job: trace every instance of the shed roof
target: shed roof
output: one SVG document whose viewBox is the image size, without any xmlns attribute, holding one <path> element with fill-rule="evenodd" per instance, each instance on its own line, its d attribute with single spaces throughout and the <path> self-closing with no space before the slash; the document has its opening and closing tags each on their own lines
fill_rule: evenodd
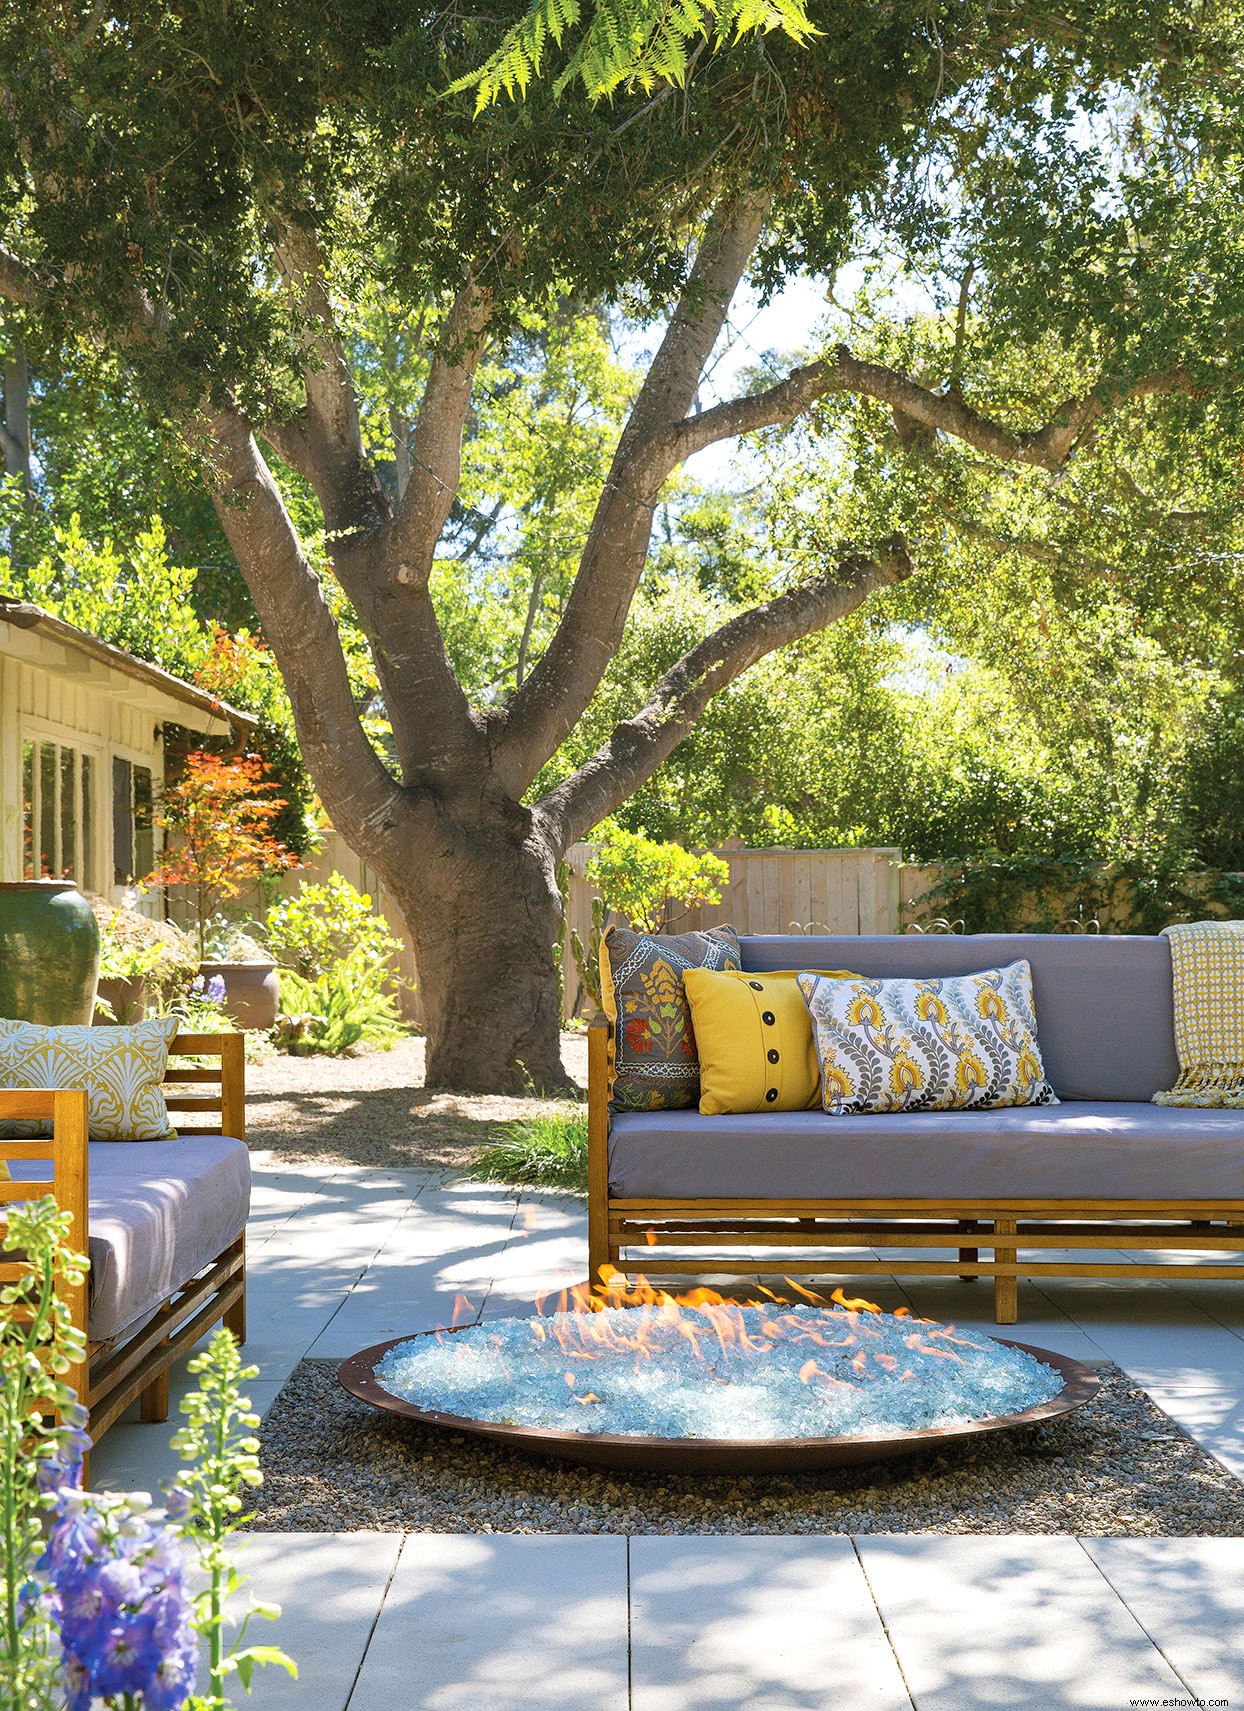
<svg viewBox="0 0 1244 1711">
<path fill-rule="evenodd" d="M 120 695 L 161 721 L 173 723 L 206 736 L 241 739 L 258 725 L 257 719 L 178 677 L 52 615 L 31 602 L 0 596 L 0 654 L 17 657 L 58 675 L 68 676 L 104 694 Z"/>
</svg>

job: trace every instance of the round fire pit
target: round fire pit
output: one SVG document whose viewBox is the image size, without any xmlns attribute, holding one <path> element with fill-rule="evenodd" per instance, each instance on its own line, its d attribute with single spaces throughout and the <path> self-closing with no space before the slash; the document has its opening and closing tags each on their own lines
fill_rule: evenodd
<svg viewBox="0 0 1244 1711">
<path fill-rule="evenodd" d="M 700 1436 L 663 1436 L 566 1430 L 476 1418 L 420 1406 L 391 1392 L 376 1375 L 389 1351 L 433 1337 L 452 1337 L 473 1327 L 466 1326 L 389 1339 L 351 1356 L 339 1367 L 339 1381 L 347 1392 L 375 1407 L 428 1425 L 470 1433 L 527 1453 L 628 1470 L 710 1474 L 760 1474 L 797 1472 L 897 1458 L 976 1436 L 1054 1419 L 1081 1406 L 1099 1391 L 1099 1379 L 1079 1362 L 1033 1346 L 1002 1339 L 986 1339 L 1031 1356 L 1064 1380 L 1059 1391 L 1023 1411 L 877 1435 L 854 1434 L 831 1437 L 732 1438 Z"/>
</svg>

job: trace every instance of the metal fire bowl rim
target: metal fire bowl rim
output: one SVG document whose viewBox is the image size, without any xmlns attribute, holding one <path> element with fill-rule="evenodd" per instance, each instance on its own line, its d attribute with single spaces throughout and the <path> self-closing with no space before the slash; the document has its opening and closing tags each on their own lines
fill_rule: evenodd
<svg viewBox="0 0 1244 1711">
<path fill-rule="evenodd" d="M 787 1473 L 873 1462 L 920 1453 L 962 1440 L 1059 1418 L 1086 1404 L 1100 1390 L 1100 1378 L 1081 1362 L 1039 1347 L 1004 1338 L 990 1340 L 1029 1353 L 1064 1377 L 1063 1387 L 1054 1397 L 1017 1413 L 872 1437 L 753 1439 L 671 1438 L 623 1434 L 595 1434 L 501 1423 L 426 1409 L 388 1392 L 376 1377 L 376 1366 L 391 1349 L 426 1336 L 447 1335 L 470 1326 L 435 1328 L 388 1339 L 349 1356 L 338 1369 L 339 1384 L 350 1394 L 378 1409 L 425 1424 L 489 1439 L 522 1453 L 640 1472 L 715 1473 Z"/>
</svg>

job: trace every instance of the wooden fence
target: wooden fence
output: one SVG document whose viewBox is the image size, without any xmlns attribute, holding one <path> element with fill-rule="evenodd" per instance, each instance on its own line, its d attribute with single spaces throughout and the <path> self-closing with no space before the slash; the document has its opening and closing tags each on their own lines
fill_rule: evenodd
<svg viewBox="0 0 1244 1711">
<path fill-rule="evenodd" d="M 898 933 L 911 913 L 907 895 L 911 876 L 923 890 L 923 869 L 904 869 L 898 848 L 823 850 L 777 848 L 755 849 L 722 847 L 713 852 L 730 865 L 730 880 L 722 889 L 721 904 L 694 909 L 670 924 L 671 932 L 693 931 L 720 924 L 732 924 L 741 935 L 771 934 L 842 935 Z M 591 941 L 593 891 L 584 874 L 596 846 L 577 843 L 568 853 L 567 923 L 586 949 Z M 591 1007 L 568 954 L 563 1008 L 568 1017 Z"/>
<path fill-rule="evenodd" d="M 674 932 L 730 923 L 742 934 L 882 934 L 902 931 L 912 918 L 911 898 L 924 889 L 930 871 L 903 866 L 898 848 L 830 850 L 726 848 L 713 851 L 729 864 L 730 874 L 719 905 L 693 910 L 670 925 Z M 321 883 L 335 870 L 372 899 L 373 908 L 404 947 L 397 959 L 404 1019 L 418 1028 L 422 1023 L 417 970 L 410 940 L 398 910 L 373 870 L 358 857 L 335 830 L 328 829 L 318 855 L 281 878 L 277 890 L 291 895 L 304 884 Z M 567 924 L 585 948 L 591 944 L 593 891 L 584 874 L 595 846 L 576 843 L 568 853 Z M 593 1007 L 582 990 L 569 949 L 565 959 L 564 1014 L 568 1019 Z M 236 901 L 229 913 L 263 912 L 259 892 Z M 190 918 L 186 900 L 170 890 L 170 914 L 184 923 Z"/>
</svg>

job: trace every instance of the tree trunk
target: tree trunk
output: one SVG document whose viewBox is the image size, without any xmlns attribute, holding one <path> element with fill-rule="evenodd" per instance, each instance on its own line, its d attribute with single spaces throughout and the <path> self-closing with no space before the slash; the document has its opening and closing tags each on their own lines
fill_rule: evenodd
<svg viewBox="0 0 1244 1711">
<path fill-rule="evenodd" d="M 555 878 L 556 851 L 535 831 L 526 812 L 510 810 L 524 823 L 513 829 L 493 823 L 462 828 L 451 849 L 427 850 L 421 838 L 405 850 L 393 890 L 412 936 L 427 1034 L 427 1085 L 478 1093 L 569 1092 L 574 1088 L 561 1063 L 559 990 L 552 953 L 563 909 Z"/>
</svg>

